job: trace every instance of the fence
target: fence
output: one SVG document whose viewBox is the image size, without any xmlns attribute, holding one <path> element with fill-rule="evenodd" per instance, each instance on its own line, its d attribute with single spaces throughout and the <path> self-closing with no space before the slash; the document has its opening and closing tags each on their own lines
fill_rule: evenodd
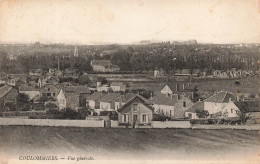
<svg viewBox="0 0 260 164">
<path fill-rule="evenodd" d="M 53 126 L 58 127 L 62 126 L 69 127 L 104 127 L 104 121 L 102 120 L 64 120 L 46 119 L 31 119 L 15 118 L 17 119 L 11 118 L 0 118 L 0 125 L 21 125 L 40 126 Z"/>
<path fill-rule="evenodd" d="M 191 128 L 191 126 L 190 121 L 153 121 L 151 125 L 154 128 Z"/>
</svg>

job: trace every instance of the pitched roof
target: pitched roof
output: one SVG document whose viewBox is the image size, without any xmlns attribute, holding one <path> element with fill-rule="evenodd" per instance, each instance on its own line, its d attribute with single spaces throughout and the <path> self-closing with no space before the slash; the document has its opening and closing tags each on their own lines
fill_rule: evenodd
<svg viewBox="0 0 260 164">
<path fill-rule="evenodd" d="M 204 108 L 204 102 L 203 101 L 199 101 L 197 102 L 187 109 L 185 112 L 189 112 L 196 113 L 197 110 L 203 110 Z"/>
<path fill-rule="evenodd" d="M 233 103 L 240 109 L 244 107 L 244 105 L 245 105 L 247 104 L 249 108 L 248 111 L 249 112 L 260 112 L 260 102 L 258 101 L 237 101 Z"/>
<path fill-rule="evenodd" d="M 176 95 L 169 95 L 168 97 L 164 94 L 160 93 L 156 93 L 155 95 L 150 98 L 147 102 L 148 103 L 152 102 L 152 104 L 156 104 L 163 105 L 173 106 L 177 103 L 178 99 L 178 96 Z"/>
<path fill-rule="evenodd" d="M 221 103 L 225 103 L 229 102 L 230 97 L 233 101 L 236 99 L 236 98 L 237 97 L 232 94 L 228 92 L 222 92 L 224 91 L 220 92 L 204 100 L 206 102 L 210 102 Z"/>
<path fill-rule="evenodd" d="M 145 100 L 144 101 L 140 95 L 137 95 L 133 97 L 127 102 L 117 110 L 119 112 L 125 108 L 125 107 L 135 100 L 138 100 L 144 105 L 148 108 L 152 110 L 153 112 L 153 109 L 149 106 L 148 105 Z"/>
<path fill-rule="evenodd" d="M 86 93 L 90 94 L 91 93 L 89 89 L 87 87 L 83 86 L 66 86 L 64 90 L 67 94 L 69 92 L 82 93 Z"/>
<path fill-rule="evenodd" d="M 117 98 L 122 94 L 118 93 L 107 93 L 105 96 L 101 97 L 102 98 L 98 101 L 103 102 L 109 102 L 109 103 L 116 99 Z"/>
<path fill-rule="evenodd" d="M 138 94 L 132 93 L 126 93 L 119 96 L 119 97 L 115 99 L 115 101 L 120 102 L 126 103 L 127 102 L 131 99 L 137 95 Z M 148 100 L 143 97 L 144 96 L 139 95 L 139 97 L 143 99 L 145 101 L 146 101 Z"/>
<path fill-rule="evenodd" d="M 161 89 L 162 89 L 167 85 L 172 91 L 173 92 L 186 92 L 184 91 L 188 92 L 186 91 L 192 91 L 192 88 L 190 87 L 188 87 L 188 83 L 186 82 L 176 82 L 178 83 L 174 82 L 176 83 L 168 83 L 164 85 Z M 183 90 L 183 86 L 184 84 L 184 88 Z M 178 89 L 177 91 L 177 87 L 178 85 Z"/>
<path fill-rule="evenodd" d="M 18 87 L 18 90 L 21 91 L 37 91 L 37 89 L 32 86 L 26 85 L 22 85 Z"/>
<path fill-rule="evenodd" d="M 94 93 L 90 95 L 87 99 L 88 100 L 92 100 L 96 101 L 100 99 L 104 96 L 105 96 L 105 94 L 101 92 L 94 92 Z"/>
<path fill-rule="evenodd" d="M 120 86 L 125 84 L 121 82 L 120 82 L 113 82 L 109 85 L 112 86 Z"/>
<path fill-rule="evenodd" d="M 2 98 L 3 97 L 13 89 L 11 86 L 5 85 L 1 87 L 0 90 L 0 98 Z"/>
</svg>

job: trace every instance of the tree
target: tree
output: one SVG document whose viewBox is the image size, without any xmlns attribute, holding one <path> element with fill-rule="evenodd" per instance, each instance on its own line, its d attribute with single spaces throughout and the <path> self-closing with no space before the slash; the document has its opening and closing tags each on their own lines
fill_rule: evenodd
<svg viewBox="0 0 260 164">
<path fill-rule="evenodd" d="M 199 101 L 200 97 L 199 93 L 198 95 L 198 89 L 196 85 L 193 90 L 194 93 L 193 102 L 195 102 Z"/>
<path fill-rule="evenodd" d="M 239 105 L 239 110 L 236 111 L 237 114 L 240 118 L 242 124 L 245 124 L 246 122 L 249 118 L 246 113 L 249 111 L 250 102 L 243 101 L 243 103 L 242 101 Z"/>
<path fill-rule="evenodd" d="M 207 118 L 209 116 L 209 112 L 206 110 L 196 110 L 196 114 L 198 117 L 199 118 Z"/>
<path fill-rule="evenodd" d="M 21 104 L 25 104 L 29 102 L 29 96 L 27 94 L 23 93 L 19 93 L 17 96 L 16 101 L 17 99 L 17 103 Z"/>
</svg>

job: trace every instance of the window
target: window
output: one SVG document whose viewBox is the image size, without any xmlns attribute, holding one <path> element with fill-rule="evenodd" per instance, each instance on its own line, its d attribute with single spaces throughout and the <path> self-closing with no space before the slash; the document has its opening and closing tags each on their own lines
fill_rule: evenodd
<svg viewBox="0 0 260 164">
<path fill-rule="evenodd" d="M 186 107 L 186 102 L 183 102 L 183 107 Z"/>
<path fill-rule="evenodd" d="M 137 111 L 137 104 L 133 104 L 133 111 Z"/>
<path fill-rule="evenodd" d="M 51 93 L 47 93 L 47 96 L 51 96 Z"/>
<path fill-rule="evenodd" d="M 129 122 L 129 119 L 128 114 L 121 115 L 124 116 L 122 118 L 122 122 L 127 123 Z"/>
<path fill-rule="evenodd" d="M 233 109 L 231 109 L 231 113 L 233 113 Z"/>
<path fill-rule="evenodd" d="M 190 113 L 189 112 L 188 116 L 191 120 L 192 118 L 192 114 Z"/>
<path fill-rule="evenodd" d="M 143 115 L 142 116 L 142 121 L 143 123 L 147 123 L 147 115 L 145 114 Z"/>
<path fill-rule="evenodd" d="M 48 88 L 48 91 L 50 91 L 50 88 Z"/>
<path fill-rule="evenodd" d="M 55 93 L 53 93 L 53 98 L 55 95 Z"/>
<path fill-rule="evenodd" d="M 172 111 L 170 109 L 170 116 L 172 116 Z"/>
</svg>

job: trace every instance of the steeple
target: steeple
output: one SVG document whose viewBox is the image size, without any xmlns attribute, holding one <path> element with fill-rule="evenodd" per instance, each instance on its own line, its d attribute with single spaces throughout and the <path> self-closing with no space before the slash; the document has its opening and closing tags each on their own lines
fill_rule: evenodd
<svg viewBox="0 0 260 164">
<path fill-rule="evenodd" d="M 74 53 L 74 57 L 78 57 L 79 56 L 77 46 L 75 45 Z"/>
</svg>

